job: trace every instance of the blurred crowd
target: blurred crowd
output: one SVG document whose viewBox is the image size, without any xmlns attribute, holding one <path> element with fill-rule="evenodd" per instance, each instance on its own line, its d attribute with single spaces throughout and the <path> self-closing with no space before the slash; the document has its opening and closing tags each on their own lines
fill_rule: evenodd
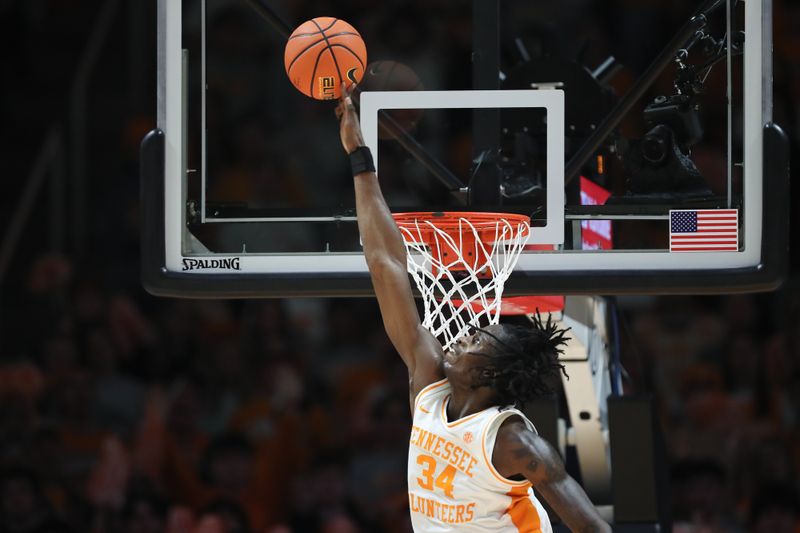
<svg viewBox="0 0 800 533">
<path fill-rule="evenodd" d="M 227 302 L 153 299 L 140 290 L 124 291 L 85 277 L 62 255 L 39 256 L 25 284 L 26 302 L 4 321 L 0 376 L 0 532 L 261 533 L 304 533 L 409 532 L 405 472 L 409 420 L 406 370 L 387 340 L 373 299 L 306 299 Z M 766 296 L 620 298 L 622 354 L 627 394 L 655 394 L 667 446 L 676 532 L 796 532 L 800 517 L 797 498 L 800 460 L 800 323 L 800 292 L 794 287 Z"/>
<path fill-rule="evenodd" d="M 169 301 L 116 292 L 79 276 L 62 256 L 39 258 L 29 279 L 29 304 L 4 326 L 4 334 L 13 333 L 18 351 L 4 351 L 0 380 L 0 514 L 0 531 L 28 532 L 85 531 L 264 533 L 302 532 L 409 531 L 404 474 L 409 426 L 407 379 L 376 318 L 376 305 L 368 300 L 322 300 L 226 302 Z"/>
<path fill-rule="evenodd" d="M 137 146 L 144 132 L 153 127 L 154 66 L 144 75 L 134 69 L 141 46 L 154 58 L 154 2 L 143 17 L 148 33 L 126 25 L 141 6 L 133 0 L 113 28 L 117 36 L 100 53 L 103 76 L 96 77 L 89 118 L 91 153 L 85 249 L 74 253 L 45 253 L 47 213 L 38 210 L 0 294 L 0 533 L 409 533 L 405 471 L 409 424 L 407 375 L 384 334 L 373 299 L 226 301 L 185 301 L 152 298 L 139 284 Z M 800 463 L 800 293 L 794 276 L 779 293 L 759 296 L 620 298 L 622 354 L 627 393 L 655 395 L 666 442 L 675 530 L 683 533 L 798 532 Z M 218 201 L 267 200 L 270 206 L 305 205 L 332 194 L 341 203 L 352 195 L 330 108 L 306 106 L 283 77 L 281 57 L 252 58 L 279 41 L 260 33 L 262 26 L 221 0 L 211 0 L 210 36 L 223 59 L 209 86 L 209 132 L 210 195 Z M 13 51 L 4 63 L 10 81 L 0 85 L 3 118 L 16 127 L 2 130 L 7 179 L 2 184 L 0 222 L 7 222 L 39 142 L 48 125 L 64 114 L 68 82 L 101 2 L 72 0 L 0 1 L 2 51 Z M 405 51 L 401 54 L 370 44 L 374 59 L 392 58 L 411 65 L 429 89 L 469 87 L 471 32 L 468 14 L 447 0 L 388 2 L 383 18 L 369 19 L 374 2 L 358 0 L 339 15 Z M 776 1 L 776 114 L 789 129 L 798 122 L 795 99 L 800 83 L 799 9 L 796 1 Z M 645 63 L 668 32 L 647 8 L 650 2 L 618 0 L 608 6 L 630 27 L 627 64 Z M 282 1 L 287 21 L 325 10 L 319 1 Z M 271 167 L 274 154 L 302 141 L 313 148 L 285 166 Z M 449 71 L 442 71 L 420 44 L 435 39 L 444 46 Z M 462 174 L 468 170 L 468 146 L 451 146 L 449 164 Z M 289 176 L 317 173 L 323 186 L 299 189 Z M 290 132 L 267 125 L 302 122 L 325 125 Z M 416 14 L 428 10 L 450 18 L 447 26 Z M 575 11 L 588 2 L 573 0 Z"/>
<path fill-rule="evenodd" d="M 633 306 L 625 313 L 631 327 L 626 352 L 636 387 L 656 393 L 671 471 L 671 494 L 675 530 L 684 533 L 714 531 L 792 532 L 800 526 L 797 494 L 800 475 L 800 340 L 797 316 L 800 294 L 796 287 L 766 296 L 684 297 L 659 297 L 643 307 Z M 641 362 L 637 371 L 634 361 Z"/>
</svg>

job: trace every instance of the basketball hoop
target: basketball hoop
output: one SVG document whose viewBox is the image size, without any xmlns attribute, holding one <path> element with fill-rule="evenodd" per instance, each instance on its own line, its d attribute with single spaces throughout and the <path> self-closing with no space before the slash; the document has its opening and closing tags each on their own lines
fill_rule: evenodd
<svg viewBox="0 0 800 533">
<path fill-rule="evenodd" d="M 437 337 L 446 349 L 457 339 L 469 331 L 469 325 L 494 324 L 499 323 L 504 285 L 513 270 L 530 235 L 530 218 L 524 215 L 504 213 L 464 212 L 411 212 L 392 214 L 403 236 L 407 251 L 407 268 L 422 296 L 424 308 L 423 325 Z"/>
</svg>

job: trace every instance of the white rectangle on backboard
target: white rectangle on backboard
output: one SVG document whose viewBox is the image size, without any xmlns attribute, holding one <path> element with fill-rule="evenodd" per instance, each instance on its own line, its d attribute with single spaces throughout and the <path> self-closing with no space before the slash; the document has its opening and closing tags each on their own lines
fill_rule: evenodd
<svg viewBox="0 0 800 533">
<path fill-rule="evenodd" d="M 372 152 L 376 167 L 380 173 L 378 157 L 378 111 L 386 109 L 455 109 L 543 108 L 547 112 L 546 148 L 547 182 L 546 203 L 546 226 L 536 227 L 529 242 L 533 244 L 564 244 L 564 93 L 560 90 L 465 90 L 460 91 L 398 91 L 364 92 L 360 95 L 361 127 L 365 142 Z"/>
</svg>

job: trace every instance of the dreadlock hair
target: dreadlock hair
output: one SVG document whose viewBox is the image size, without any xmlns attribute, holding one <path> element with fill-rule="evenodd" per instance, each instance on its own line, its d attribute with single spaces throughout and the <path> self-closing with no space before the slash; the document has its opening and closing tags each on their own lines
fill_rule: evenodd
<svg viewBox="0 0 800 533">
<path fill-rule="evenodd" d="M 559 357 L 567 340 L 566 334 L 570 328 L 562 329 L 549 317 L 545 323 L 538 312 L 532 319 L 530 325 L 519 325 L 503 324 L 504 340 L 484 330 L 479 330 L 492 338 L 496 353 L 480 371 L 473 388 L 487 386 L 496 392 L 501 405 L 513 405 L 518 408 L 534 398 L 550 395 L 554 392 L 551 384 L 560 372 L 568 379 L 564 365 L 559 362 Z"/>
</svg>

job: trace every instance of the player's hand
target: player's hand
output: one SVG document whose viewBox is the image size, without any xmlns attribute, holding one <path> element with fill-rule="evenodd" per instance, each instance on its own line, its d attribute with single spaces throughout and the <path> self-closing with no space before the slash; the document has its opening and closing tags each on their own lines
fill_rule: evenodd
<svg viewBox="0 0 800 533">
<path fill-rule="evenodd" d="M 341 90 L 342 97 L 336 109 L 336 114 L 340 121 L 340 135 L 342 144 L 347 154 L 351 153 L 359 147 L 364 146 L 364 142 L 360 126 L 358 115 L 352 102 L 351 95 L 356 85 L 353 85 L 348 89 L 345 83 L 342 83 Z"/>
</svg>

